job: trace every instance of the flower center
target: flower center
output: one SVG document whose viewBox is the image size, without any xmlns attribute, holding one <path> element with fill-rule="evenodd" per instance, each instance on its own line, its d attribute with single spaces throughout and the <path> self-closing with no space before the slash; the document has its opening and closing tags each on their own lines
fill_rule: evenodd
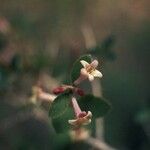
<svg viewBox="0 0 150 150">
<path fill-rule="evenodd" d="M 88 114 L 84 111 L 82 111 L 78 116 L 78 118 L 82 118 L 86 116 Z"/>
<path fill-rule="evenodd" d="M 90 75 L 95 69 L 93 66 L 89 65 L 87 67 L 86 65 L 86 70 Z"/>
</svg>

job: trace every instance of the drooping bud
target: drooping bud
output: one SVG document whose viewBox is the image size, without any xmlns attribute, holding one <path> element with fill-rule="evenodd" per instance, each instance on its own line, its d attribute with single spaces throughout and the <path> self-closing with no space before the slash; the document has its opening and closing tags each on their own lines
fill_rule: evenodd
<svg viewBox="0 0 150 150">
<path fill-rule="evenodd" d="M 76 127 L 80 127 L 80 126 L 89 124 L 91 122 L 92 114 L 90 111 L 86 112 L 85 111 L 81 111 L 81 110 L 76 99 L 73 97 L 72 100 L 72 104 L 73 108 L 76 118 L 72 120 L 68 120 L 69 124 L 70 124 Z"/>
</svg>

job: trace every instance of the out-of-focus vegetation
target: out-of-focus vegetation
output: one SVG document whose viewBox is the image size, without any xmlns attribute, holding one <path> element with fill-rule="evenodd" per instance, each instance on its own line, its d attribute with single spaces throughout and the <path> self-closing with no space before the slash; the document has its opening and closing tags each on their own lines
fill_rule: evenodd
<svg viewBox="0 0 150 150">
<path fill-rule="evenodd" d="M 32 92 L 32 87 L 38 84 L 46 90 L 51 92 L 53 88 L 60 84 L 60 82 L 69 83 L 69 71 L 75 59 L 82 54 L 88 52 L 92 53 L 99 59 L 103 74 L 102 82 L 103 94 L 111 102 L 113 107 L 111 112 L 107 115 L 104 121 L 104 136 L 106 142 L 120 150 L 148 150 L 150 141 L 150 109 L 149 78 L 150 74 L 149 59 L 150 53 L 149 38 L 150 40 L 149 0 L 125 0 L 127 1 L 119 0 L 91 0 L 62 0 L 32 0 L 28 1 L 14 0 L 0 0 L 0 149 L 9 150 L 14 150 L 39 149 L 43 150 L 51 149 L 54 144 L 55 134 L 48 115 L 49 103 L 45 102 L 41 104 L 33 105 L 30 99 Z M 86 48 L 84 32 L 82 30 L 89 27 L 93 31 L 97 44 L 96 46 L 89 49 Z M 57 141 L 63 147 L 64 143 L 68 143 L 68 135 L 62 135 Z"/>
</svg>

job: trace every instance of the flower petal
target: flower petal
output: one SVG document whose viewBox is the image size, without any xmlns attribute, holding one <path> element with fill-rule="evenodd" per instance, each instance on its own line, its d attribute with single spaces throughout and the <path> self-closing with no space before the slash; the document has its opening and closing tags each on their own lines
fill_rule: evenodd
<svg viewBox="0 0 150 150">
<path fill-rule="evenodd" d="M 87 114 L 87 115 L 81 118 L 79 118 L 72 120 L 68 120 L 68 123 L 74 126 L 86 125 L 90 123 L 91 123 L 92 114 L 89 110 Z"/>
<path fill-rule="evenodd" d="M 91 73 L 94 77 L 98 77 L 101 78 L 103 76 L 101 72 L 97 70 L 95 70 Z"/>
<path fill-rule="evenodd" d="M 68 123 L 74 126 L 76 126 L 78 124 L 78 120 L 76 119 L 71 119 L 73 120 L 68 120 Z"/>
<path fill-rule="evenodd" d="M 83 66 L 85 69 L 89 64 L 89 63 L 83 60 L 80 61 L 80 62 Z"/>
<path fill-rule="evenodd" d="M 87 124 L 91 123 L 92 114 L 89 110 L 86 116 L 82 118 L 82 123 L 83 125 L 87 125 Z"/>
<path fill-rule="evenodd" d="M 91 119 L 82 118 L 82 120 L 80 122 L 81 125 L 87 125 L 91 123 Z"/>
<path fill-rule="evenodd" d="M 72 120 L 68 120 L 68 123 L 74 126 L 86 125 L 90 123 L 91 123 L 91 119 L 89 119 L 85 117 L 81 118 L 79 118 Z"/>
<path fill-rule="evenodd" d="M 91 119 L 92 118 L 92 114 L 89 110 L 86 116 L 84 116 L 88 119 Z"/>
<path fill-rule="evenodd" d="M 89 74 L 88 77 L 89 81 L 93 81 L 94 80 L 94 76 L 91 74 Z"/>
<path fill-rule="evenodd" d="M 80 72 L 81 74 L 82 75 L 86 77 L 88 77 L 88 73 L 86 69 L 84 68 L 82 68 Z"/>
<path fill-rule="evenodd" d="M 93 60 L 90 65 L 94 68 L 96 68 L 98 65 L 99 64 L 97 60 Z"/>
</svg>

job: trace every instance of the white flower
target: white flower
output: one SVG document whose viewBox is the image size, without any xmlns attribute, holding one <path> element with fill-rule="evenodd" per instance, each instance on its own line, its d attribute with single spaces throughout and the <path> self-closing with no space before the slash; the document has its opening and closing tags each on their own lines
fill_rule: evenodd
<svg viewBox="0 0 150 150">
<path fill-rule="evenodd" d="M 82 60 L 79 62 L 83 65 L 83 69 L 82 67 L 80 71 L 80 76 L 74 83 L 74 85 L 78 85 L 79 84 L 84 80 L 88 78 L 90 80 L 88 81 L 93 81 L 94 79 L 94 77 L 98 77 L 101 78 L 102 77 L 102 73 L 96 69 L 98 65 L 98 61 L 97 60 L 93 60 L 90 64 L 84 60 Z"/>
<path fill-rule="evenodd" d="M 102 73 L 100 71 L 96 70 L 96 69 L 98 65 L 98 61 L 96 60 L 92 61 L 90 64 L 87 62 L 83 60 L 80 61 L 84 68 L 81 69 L 81 73 L 82 75 L 86 75 L 90 81 L 93 81 L 94 79 L 94 77 L 98 77 L 101 78 L 102 77 Z"/>
<path fill-rule="evenodd" d="M 69 124 L 70 124 L 74 126 L 89 125 L 87 124 L 91 123 L 92 114 L 89 110 L 84 117 L 78 117 L 74 119 L 70 120 L 68 120 Z"/>
<path fill-rule="evenodd" d="M 76 99 L 73 97 L 72 100 L 72 105 L 76 118 L 71 120 L 68 120 L 69 124 L 70 124 L 76 127 L 83 125 L 87 125 L 87 124 L 91 123 L 92 114 L 89 110 L 88 112 L 82 111 L 81 110 Z"/>
</svg>

